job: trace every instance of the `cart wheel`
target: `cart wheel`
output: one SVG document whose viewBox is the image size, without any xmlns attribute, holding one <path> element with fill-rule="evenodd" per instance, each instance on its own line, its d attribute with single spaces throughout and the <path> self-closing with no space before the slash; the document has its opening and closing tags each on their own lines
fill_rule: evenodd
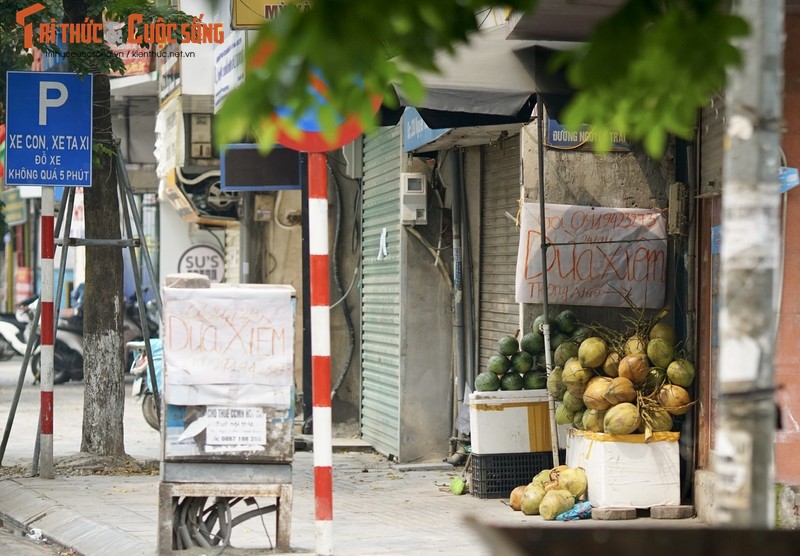
<svg viewBox="0 0 800 556">
<path fill-rule="evenodd" d="M 152 392 L 146 392 L 142 402 L 142 412 L 145 420 L 154 430 L 160 430 L 160 421 L 158 408 L 156 407 L 155 398 Z"/>
</svg>

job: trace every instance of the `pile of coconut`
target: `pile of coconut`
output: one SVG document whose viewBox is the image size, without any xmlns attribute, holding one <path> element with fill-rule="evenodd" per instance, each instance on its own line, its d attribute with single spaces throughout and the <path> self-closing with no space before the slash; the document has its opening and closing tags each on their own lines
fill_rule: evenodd
<svg viewBox="0 0 800 556">
<path fill-rule="evenodd" d="M 516 511 L 521 511 L 526 515 L 539 515 L 546 520 L 555 520 L 559 515 L 572 509 L 576 502 L 585 499 L 588 485 L 585 470 L 579 467 L 572 468 L 562 464 L 554 468 L 543 470 L 536 475 L 529 484 L 516 487 L 510 494 L 510 507 Z"/>
<path fill-rule="evenodd" d="M 670 431 L 673 427 L 673 417 L 685 414 L 693 403 L 689 391 L 695 375 L 694 365 L 676 349 L 676 333 L 671 325 L 659 321 L 646 321 L 646 326 L 639 325 L 633 329 L 633 333 L 623 334 L 598 326 L 592 327 L 593 335 L 578 343 L 569 341 L 561 343 L 553 353 L 554 369 L 548 374 L 547 388 L 551 396 L 559 402 L 556 409 L 556 423 L 563 425 L 572 425 L 577 429 L 619 435 L 644 433 L 648 439 L 653 432 Z"/>
</svg>

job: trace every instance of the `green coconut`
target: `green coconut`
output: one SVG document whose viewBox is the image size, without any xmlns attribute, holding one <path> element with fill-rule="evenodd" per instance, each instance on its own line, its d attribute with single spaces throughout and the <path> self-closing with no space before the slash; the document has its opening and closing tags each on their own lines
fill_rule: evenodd
<svg viewBox="0 0 800 556">
<path fill-rule="evenodd" d="M 634 433 L 637 429 L 640 423 L 640 415 L 637 406 L 631 403 L 624 402 L 611 407 L 606 413 L 604 417 L 604 429 L 605 433 L 616 435 L 624 435 Z"/>
<path fill-rule="evenodd" d="M 563 403 L 556 408 L 555 413 L 555 419 L 557 424 L 562 425 L 568 425 L 573 423 L 575 411 L 569 411 Z"/>
<path fill-rule="evenodd" d="M 531 483 L 535 483 L 539 484 L 543 487 L 550 482 L 550 475 L 552 468 L 542 470 L 533 477 Z"/>
<path fill-rule="evenodd" d="M 510 356 L 511 368 L 520 374 L 524 374 L 533 368 L 535 362 L 534 360 L 534 356 L 525 351 L 519 351 Z"/>
<path fill-rule="evenodd" d="M 649 425 L 653 432 L 660 432 L 671 431 L 673 424 L 673 419 L 671 414 L 666 409 L 659 407 L 650 407 L 642 411 L 642 423 L 639 428 L 642 429 L 644 425 Z"/>
<path fill-rule="evenodd" d="M 581 467 L 570 467 L 559 472 L 558 481 L 559 485 L 564 489 L 568 491 L 577 499 L 581 498 L 586 494 L 588 486 L 588 480 L 585 470 Z"/>
<path fill-rule="evenodd" d="M 629 338 L 626 342 L 624 346 L 624 355 L 639 354 L 645 354 L 646 350 L 647 342 L 642 336 L 638 335 L 634 335 Z"/>
<path fill-rule="evenodd" d="M 592 409 L 586 409 L 582 415 L 582 429 L 593 432 L 604 432 L 604 419 L 606 412 Z"/>
<path fill-rule="evenodd" d="M 555 350 L 562 344 L 570 340 L 568 336 L 559 332 L 555 332 L 557 333 L 551 334 L 550 342 L 550 346 L 551 350 Z"/>
<path fill-rule="evenodd" d="M 563 396 L 566 391 L 566 387 L 563 382 L 562 377 L 563 369 L 560 367 L 556 367 L 548 374 L 546 385 L 548 392 L 553 399 L 558 400 L 563 399 Z"/>
<path fill-rule="evenodd" d="M 571 334 L 571 340 L 579 344 L 588 338 L 592 336 L 592 332 L 587 328 L 583 327 L 579 327 Z"/>
<path fill-rule="evenodd" d="M 649 332 L 649 339 L 652 340 L 658 338 L 665 340 L 669 344 L 674 346 L 676 342 L 676 333 L 673 327 L 666 323 L 662 322 L 658 322 L 652 326 Z"/>
<path fill-rule="evenodd" d="M 487 362 L 487 370 L 501 376 L 503 375 L 510 369 L 511 365 L 509 358 L 500 354 L 496 354 L 491 356 Z"/>
<path fill-rule="evenodd" d="M 556 325 L 561 332 L 568 335 L 573 334 L 578 327 L 578 320 L 573 311 L 566 309 L 557 315 L 554 320 L 555 320 Z"/>
<path fill-rule="evenodd" d="M 603 372 L 608 376 L 613 378 L 618 376 L 618 367 L 621 357 L 619 353 L 615 351 L 611 351 L 608 355 L 603 365 Z"/>
<path fill-rule="evenodd" d="M 520 503 L 520 508 L 523 514 L 528 515 L 537 515 L 540 511 L 540 505 L 546 494 L 543 486 L 538 483 L 530 483 L 525 489 L 522 495 Z"/>
<path fill-rule="evenodd" d="M 582 366 L 588 368 L 594 368 L 602 366 L 605 361 L 608 354 L 608 349 L 606 343 L 600 338 L 595 336 L 587 339 L 580 343 L 578 351 L 578 358 Z"/>
<path fill-rule="evenodd" d="M 581 409 L 574 413 L 573 420 L 572 424 L 574 428 L 579 430 L 583 430 L 582 420 L 585 409 Z"/>
<path fill-rule="evenodd" d="M 550 325 L 550 334 L 554 333 L 556 328 L 556 324 L 554 319 L 543 314 L 541 314 L 535 318 L 532 325 L 532 330 L 536 332 L 543 332 L 541 326 L 546 322 Z"/>
<path fill-rule="evenodd" d="M 538 510 L 543 519 L 548 520 L 553 520 L 559 515 L 571 509 L 575 503 L 575 496 L 569 491 L 565 489 L 554 489 L 546 492 L 540 503 Z"/>
<path fill-rule="evenodd" d="M 686 359 L 677 359 L 670 363 L 666 370 L 667 377 L 671 383 L 685 388 L 691 385 L 695 376 L 695 368 L 693 364 Z"/>
<path fill-rule="evenodd" d="M 565 364 L 562 374 L 562 380 L 568 392 L 577 397 L 582 397 L 589 380 L 594 376 L 594 373 L 589 369 L 583 367 L 577 358 L 571 358 Z"/>
<path fill-rule="evenodd" d="M 526 333 L 519 342 L 520 349 L 534 355 L 540 353 L 544 348 L 544 339 L 542 334 L 537 331 Z"/>
<path fill-rule="evenodd" d="M 573 395 L 568 391 L 564 393 L 563 400 L 563 404 L 567 409 L 568 411 L 573 412 L 581 411 L 586 408 L 582 397 L 578 397 Z"/>
<path fill-rule="evenodd" d="M 646 395 L 650 395 L 656 392 L 666 381 L 666 372 L 663 368 L 653 367 L 649 371 L 642 389 Z"/>
<path fill-rule="evenodd" d="M 554 365 L 563 367 L 567 360 L 578 356 L 578 349 L 579 347 L 577 343 L 569 340 L 562 343 L 555 349 L 553 361 Z"/>
<path fill-rule="evenodd" d="M 497 343 L 497 350 L 499 354 L 506 356 L 510 356 L 519 351 L 519 345 L 518 341 L 516 337 L 512 335 L 507 335 L 500 338 Z"/>
<path fill-rule="evenodd" d="M 670 363 L 674 360 L 674 346 L 661 338 L 654 338 L 648 342 L 646 350 L 648 357 L 654 366 L 666 369 Z"/>
</svg>

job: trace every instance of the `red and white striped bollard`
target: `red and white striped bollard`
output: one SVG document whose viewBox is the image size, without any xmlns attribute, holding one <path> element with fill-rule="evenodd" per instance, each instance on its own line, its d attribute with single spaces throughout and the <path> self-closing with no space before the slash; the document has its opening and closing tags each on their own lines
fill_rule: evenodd
<svg viewBox="0 0 800 556">
<path fill-rule="evenodd" d="M 308 153 L 308 193 L 309 251 L 311 322 L 313 450 L 315 495 L 316 554 L 321 555 L 333 555 L 332 447 L 331 383 L 330 364 L 330 305 L 327 184 L 327 158 L 325 153 Z"/>
</svg>

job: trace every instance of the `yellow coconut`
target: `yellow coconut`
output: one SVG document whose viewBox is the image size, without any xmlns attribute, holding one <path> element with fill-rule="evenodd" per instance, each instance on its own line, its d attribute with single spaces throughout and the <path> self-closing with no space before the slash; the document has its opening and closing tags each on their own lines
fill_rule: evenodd
<svg viewBox="0 0 800 556">
<path fill-rule="evenodd" d="M 612 405 L 625 402 L 633 402 L 636 398 L 636 391 L 634 385 L 630 379 L 623 377 L 617 377 L 612 379 L 604 396 L 607 401 Z"/>
<path fill-rule="evenodd" d="M 638 408 L 634 404 L 624 402 L 611 407 L 606 413 L 604 419 L 604 431 L 609 434 L 618 435 L 623 435 L 630 434 L 636 431 L 640 422 L 640 416 Z"/>
<path fill-rule="evenodd" d="M 611 404 L 605 397 L 607 391 L 612 381 L 611 377 L 596 376 L 589 381 L 583 396 L 583 402 L 588 409 L 605 410 L 609 408 Z"/>
<path fill-rule="evenodd" d="M 638 353 L 624 356 L 619 364 L 618 370 L 621 377 L 628 378 L 633 384 L 638 386 L 644 382 L 649 371 L 649 364 L 648 359 L 645 353 Z"/>
<path fill-rule="evenodd" d="M 638 335 L 634 335 L 629 338 L 626 342 L 624 348 L 624 355 L 638 354 L 646 353 L 646 346 L 647 342 L 642 336 Z"/>
<path fill-rule="evenodd" d="M 684 414 L 689 410 L 691 402 L 691 398 L 689 394 L 683 387 L 673 384 L 664 384 L 658 392 L 657 397 L 660 404 L 672 415 L 680 415 Z"/>
<path fill-rule="evenodd" d="M 510 495 L 509 504 L 511 508 L 515 511 L 520 511 L 522 498 L 525 490 L 528 485 L 521 485 L 513 489 Z"/>
</svg>

